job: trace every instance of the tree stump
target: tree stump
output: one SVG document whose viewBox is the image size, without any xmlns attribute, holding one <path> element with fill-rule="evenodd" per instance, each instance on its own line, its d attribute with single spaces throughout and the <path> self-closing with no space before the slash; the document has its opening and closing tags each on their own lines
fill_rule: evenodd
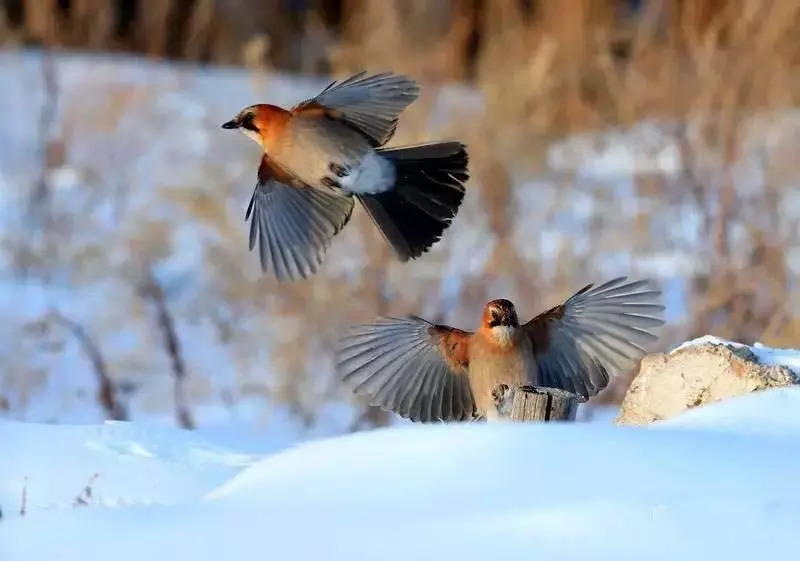
<svg viewBox="0 0 800 561">
<path fill-rule="evenodd" d="M 493 394 L 498 418 L 515 421 L 537 421 L 541 422 L 556 421 L 574 421 L 576 417 L 577 405 L 585 400 L 580 396 L 560 389 L 528 386 L 511 387 L 505 384 L 500 384 L 494 387 Z"/>
</svg>

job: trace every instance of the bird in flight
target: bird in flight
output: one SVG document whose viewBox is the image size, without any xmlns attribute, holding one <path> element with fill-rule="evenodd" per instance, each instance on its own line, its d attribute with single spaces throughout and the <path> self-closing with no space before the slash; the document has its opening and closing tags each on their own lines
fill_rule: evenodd
<svg viewBox="0 0 800 561">
<path fill-rule="evenodd" d="M 317 273 L 332 239 L 349 221 L 357 198 L 401 261 L 417 258 L 438 241 L 455 216 L 465 194 L 464 183 L 469 179 L 466 147 L 461 142 L 440 142 L 388 148 L 384 146 L 394 134 L 400 113 L 418 97 L 419 88 L 416 82 L 405 76 L 388 73 L 367 76 L 362 72 L 339 82 L 334 82 L 314 98 L 303 101 L 288 110 L 274 105 L 260 104 L 247 107 L 221 126 L 226 129 L 237 129 L 260 145 L 263 150 L 255 189 L 246 212 L 246 220 L 250 220 L 249 246 L 251 251 L 258 245 L 261 268 L 282 281 L 303 279 Z"/>
<path fill-rule="evenodd" d="M 596 286 L 589 284 L 562 303 L 520 325 L 514 305 L 503 298 L 486 303 L 479 328 L 475 331 L 466 331 L 443 325 L 436 325 L 415 316 L 400 318 L 379 318 L 370 323 L 354 326 L 341 338 L 336 353 L 336 369 L 341 380 L 357 394 L 367 397 L 370 403 L 416 422 L 486 420 L 497 419 L 493 390 L 497 385 L 559 388 L 587 399 L 605 388 L 613 376 L 630 371 L 646 352 L 644 345 L 658 339 L 651 329 L 661 326 L 664 307 L 659 304 L 660 292 L 646 280 L 630 281 L 624 276 Z"/>
</svg>

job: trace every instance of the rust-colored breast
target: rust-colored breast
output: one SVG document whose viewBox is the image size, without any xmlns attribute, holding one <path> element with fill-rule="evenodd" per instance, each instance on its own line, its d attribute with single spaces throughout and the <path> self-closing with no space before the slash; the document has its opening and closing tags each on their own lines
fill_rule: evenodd
<svg viewBox="0 0 800 561">
<path fill-rule="evenodd" d="M 518 332 L 514 340 L 507 345 L 500 344 L 490 330 L 481 328 L 476 332 L 470 345 L 469 368 L 469 380 L 475 399 L 476 407 L 481 415 L 486 415 L 493 410 L 494 404 L 492 392 L 498 384 L 517 385 L 535 383 L 536 372 L 530 347 Z"/>
</svg>

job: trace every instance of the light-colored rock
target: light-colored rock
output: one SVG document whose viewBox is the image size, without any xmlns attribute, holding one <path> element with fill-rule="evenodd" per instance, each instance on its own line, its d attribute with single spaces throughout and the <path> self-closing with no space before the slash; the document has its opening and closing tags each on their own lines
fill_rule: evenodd
<svg viewBox="0 0 800 561">
<path fill-rule="evenodd" d="M 798 383 L 797 377 L 787 366 L 762 363 L 750 347 L 720 340 L 685 345 L 669 353 L 646 356 L 642 361 L 639 373 L 632 382 L 623 400 L 615 424 L 641 425 L 672 417 L 686 410 L 700 405 L 751 392 L 774 387 L 783 387 Z"/>
</svg>

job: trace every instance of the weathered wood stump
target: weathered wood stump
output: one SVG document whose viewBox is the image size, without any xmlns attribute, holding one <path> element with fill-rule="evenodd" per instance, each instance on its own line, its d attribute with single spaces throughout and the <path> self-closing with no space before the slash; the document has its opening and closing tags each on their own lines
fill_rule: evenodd
<svg viewBox="0 0 800 561">
<path fill-rule="evenodd" d="M 516 421 L 537 421 L 541 422 L 556 421 L 574 421 L 576 417 L 577 405 L 585 400 L 580 396 L 560 389 L 528 386 L 519 386 L 515 387 L 504 384 L 499 384 L 492 390 L 498 417 L 502 419 Z"/>
</svg>

